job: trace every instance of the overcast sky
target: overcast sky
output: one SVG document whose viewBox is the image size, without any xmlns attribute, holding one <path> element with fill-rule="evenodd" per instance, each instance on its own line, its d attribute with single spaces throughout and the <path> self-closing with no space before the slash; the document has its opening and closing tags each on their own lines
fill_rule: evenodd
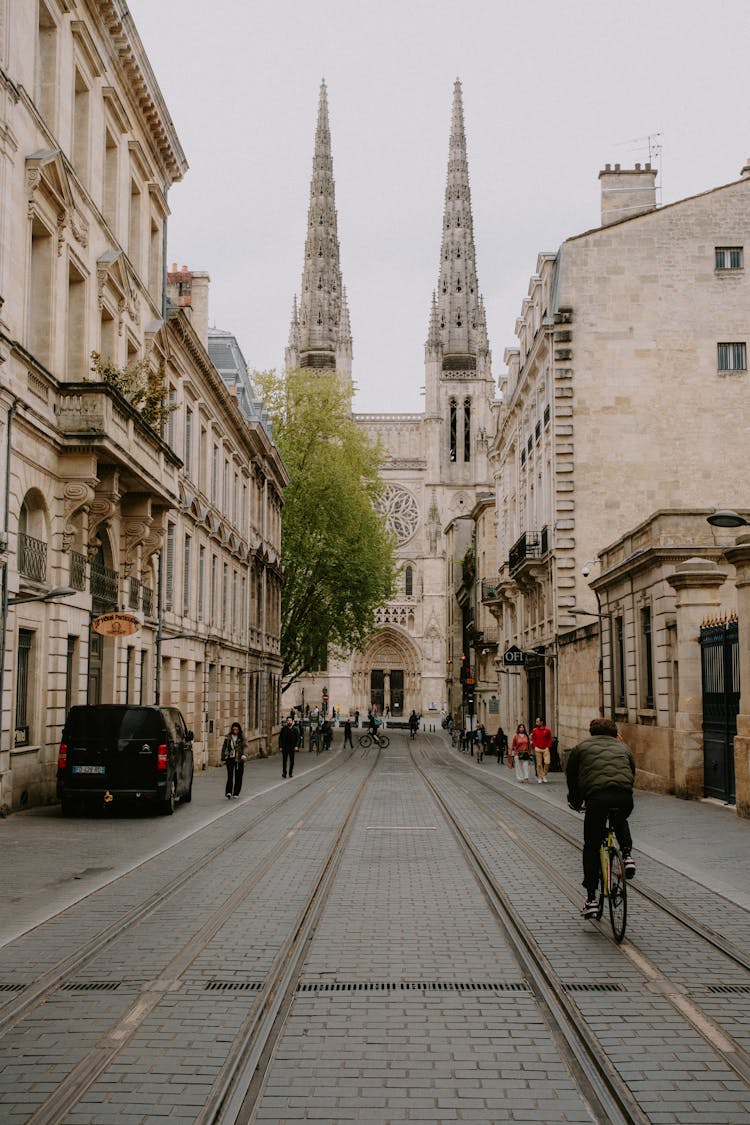
<svg viewBox="0 0 750 1125">
<path fill-rule="evenodd" d="M 750 0 L 293 0 L 129 0 L 132 13 L 191 167 L 169 196 L 168 260 L 211 274 L 210 324 L 236 333 L 251 370 L 282 366 L 294 293 L 299 294 L 319 86 L 324 77 L 328 90 L 342 272 L 351 310 L 357 411 L 421 411 L 424 350 L 431 294 L 437 282 L 453 81 L 462 79 L 479 283 L 485 300 L 495 376 L 503 375 L 503 350 L 514 343 L 514 325 L 540 250 L 556 250 L 565 238 L 599 224 L 599 172 L 607 161 L 629 167 L 650 157 L 659 169 L 660 202 L 668 203 L 737 179 L 750 151 L 747 51 L 750 40 Z"/>
</svg>

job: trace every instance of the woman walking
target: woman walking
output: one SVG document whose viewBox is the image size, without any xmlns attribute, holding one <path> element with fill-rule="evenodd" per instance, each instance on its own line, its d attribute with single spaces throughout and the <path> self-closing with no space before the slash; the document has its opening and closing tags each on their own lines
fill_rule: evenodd
<svg viewBox="0 0 750 1125">
<path fill-rule="evenodd" d="M 501 765 L 508 750 L 508 738 L 503 729 L 500 725 L 495 736 L 494 743 L 497 756 L 497 763 Z"/>
<path fill-rule="evenodd" d="M 226 799 L 239 798 L 243 779 L 244 765 L 247 755 L 247 745 L 239 722 L 233 722 L 227 735 L 224 740 L 221 753 L 221 761 L 227 765 L 227 778 L 225 790 Z"/>
<path fill-rule="evenodd" d="M 520 723 L 512 740 L 510 752 L 514 759 L 515 763 L 516 778 L 519 783 L 526 783 L 529 779 L 530 741 L 525 725 Z"/>
</svg>

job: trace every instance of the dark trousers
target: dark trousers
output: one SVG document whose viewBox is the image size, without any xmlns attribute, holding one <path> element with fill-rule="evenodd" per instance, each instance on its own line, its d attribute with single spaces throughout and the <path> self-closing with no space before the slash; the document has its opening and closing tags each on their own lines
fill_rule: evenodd
<svg viewBox="0 0 750 1125">
<path fill-rule="evenodd" d="M 626 857 L 632 851 L 632 838 L 627 819 L 634 807 L 632 792 L 619 788 L 606 788 L 594 792 L 587 797 L 584 825 L 583 869 L 584 875 L 583 884 L 586 889 L 589 901 L 595 896 L 600 873 L 599 850 L 606 824 L 607 814 L 610 809 L 617 810 L 613 818 L 613 826 L 621 851 Z"/>
<path fill-rule="evenodd" d="M 293 776 L 294 763 L 295 757 L 295 748 L 282 748 L 282 775 Z"/>
<path fill-rule="evenodd" d="M 231 796 L 238 796 L 241 790 L 244 770 L 244 763 L 240 760 L 227 760 L 225 764 L 227 769 L 227 778 L 225 790 L 226 795 Z"/>
</svg>

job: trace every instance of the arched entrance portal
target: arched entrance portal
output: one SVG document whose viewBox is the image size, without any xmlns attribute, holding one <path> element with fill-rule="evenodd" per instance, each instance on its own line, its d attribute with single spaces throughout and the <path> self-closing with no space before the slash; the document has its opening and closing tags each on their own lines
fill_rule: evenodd
<svg viewBox="0 0 750 1125">
<path fill-rule="evenodd" d="M 376 633 L 365 650 L 355 656 L 352 669 L 352 691 L 354 707 L 364 712 L 375 705 L 380 713 L 388 712 L 393 718 L 407 716 L 412 709 L 422 712 L 420 655 L 411 640 L 404 634 L 393 628 L 384 628 Z"/>
</svg>

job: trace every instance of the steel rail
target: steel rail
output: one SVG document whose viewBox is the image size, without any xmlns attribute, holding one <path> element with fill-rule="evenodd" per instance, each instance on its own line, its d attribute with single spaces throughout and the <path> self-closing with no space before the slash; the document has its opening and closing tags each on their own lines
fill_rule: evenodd
<svg viewBox="0 0 750 1125">
<path fill-rule="evenodd" d="M 585 1099 L 596 1108 L 597 1119 L 612 1125 L 649 1125 L 649 1120 L 611 1062 L 604 1053 L 598 1040 L 578 1022 L 579 1011 L 568 998 L 563 981 L 539 946 L 533 934 L 499 884 L 452 810 L 425 772 L 412 756 L 414 765 L 435 802 L 445 817 L 464 854 L 468 866 L 505 933 L 521 965 L 538 1000 L 547 1012 L 550 1020 L 561 1035 L 568 1049 L 568 1062 L 572 1074 L 577 1077 Z"/>
<path fill-rule="evenodd" d="M 126 934 L 128 930 L 141 923 L 168 900 L 181 891 L 190 880 L 203 871 L 207 864 L 219 857 L 230 847 L 252 832 L 288 800 L 288 790 L 281 797 L 242 828 L 199 857 L 170 882 L 84 943 L 73 953 L 63 958 L 20 992 L 11 995 L 11 999 L 0 1006 L 0 1040 L 33 1010 L 43 1004 L 49 995 L 56 990 L 65 979 L 80 971 L 88 962 Z M 184 838 L 144 860 L 104 886 L 109 888 L 184 843 Z M 332 761 L 323 771 L 295 788 L 295 796 L 328 777 L 336 767 Z M 30 933 L 76 907 L 77 903 L 64 908 L 13 941 L 20 942 Z M 89 898 L 99 892 L 93 891 Z"/>
</svg>

